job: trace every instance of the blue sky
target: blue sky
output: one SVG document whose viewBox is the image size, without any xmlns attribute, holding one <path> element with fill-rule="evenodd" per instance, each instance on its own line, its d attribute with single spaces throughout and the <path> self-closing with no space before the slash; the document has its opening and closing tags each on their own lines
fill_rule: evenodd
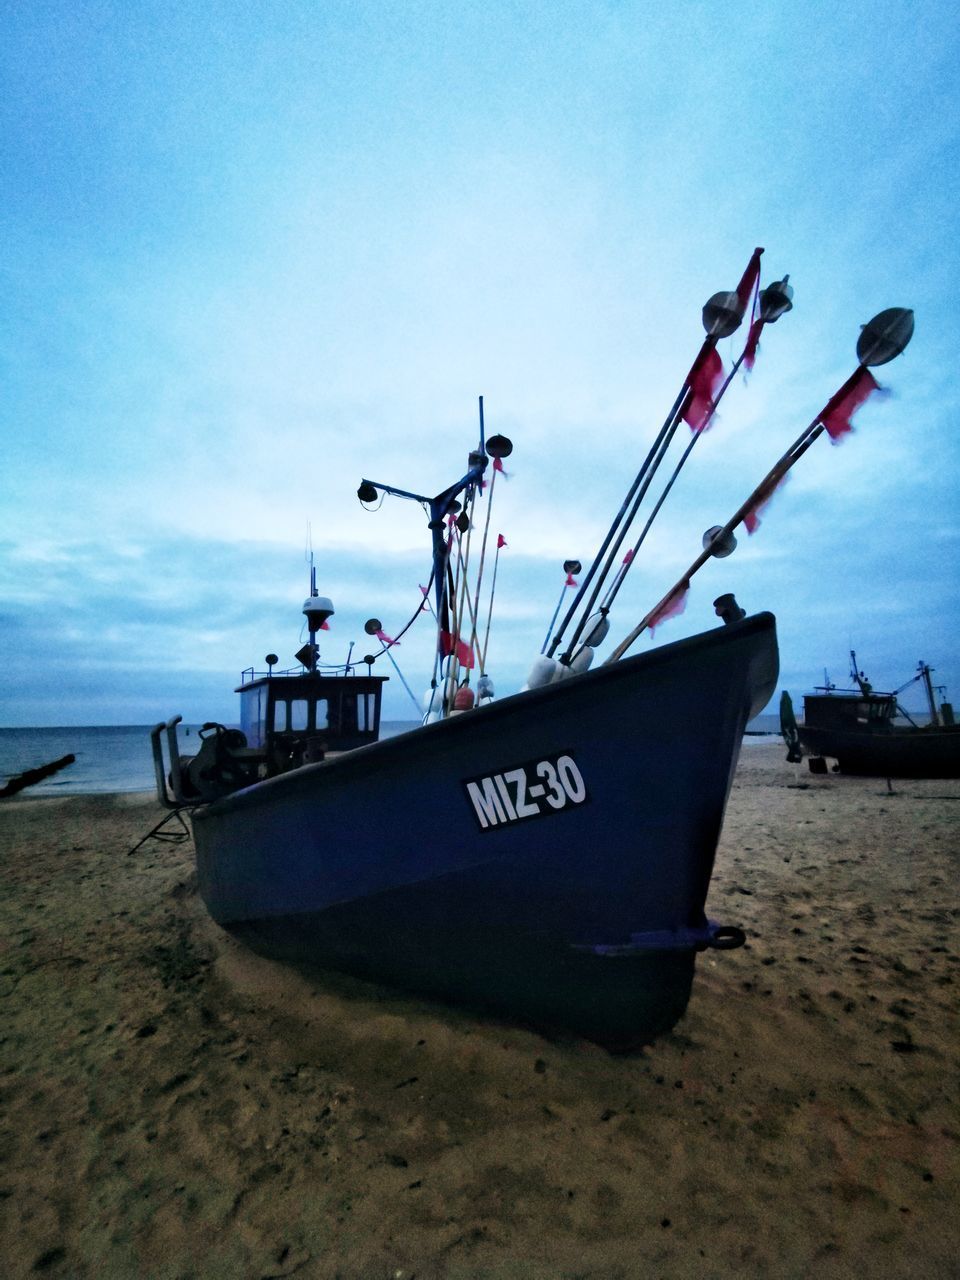
<svg viewBox="0 0 960 1280">
<path fill-rule="evenodd" d="M 0 505 L 0 724 L 149 723 L 179 711 L 189 720 L 235 718 L 235 678 L 272 648 L 286 662 L 299 646 L 309 525 L 321 588 L 337 605 L 322 655 L 340 659 L 373 613 L 393 632 L 411 616 L 428 573 L 428 536 L 419 508 L 393 500 L 371 515 L 355 499 L 361 475 L 432 493 L 462 473 L 484 394 L 488 428 L 514 439 L 509 481 L 497 483 L 492 523 L 510 542 L 501 556 L 490 667 L 501 693 L 519 687 L 542 643 L 569 556 L 589 563 L 703 339 L 699 311 L 709 294 L 734 287 L 755 245 L 764 245 L 764 280 L 791 273 L 796 309 L 766 332 L 755 371 L 730 391 L 617 600 L 610 642 L 624 635 L 696 556 L 704 528 L 724 521 L 854 367 L 858 327 L 886 306 L 914 307 L 918 331 L 905 356 L 877 372 L 893 394 L 860 410 L 854 435 L 837 448 L 820 439 L 771 506 L 758 533 L 697 577 L 685 614 L 637 642 L 637 650 L 715 625 L 712 598 L 731 589 L 748 609 L 778 614 L 783 686 L 798 694 L 829 674 L 842 684 L 851 645 L 878 687 L 902 685 L 923 657 L 958 700 L 957 236 L 960 170 L 957 18 L 949 3 L 551 3 L 42 3 L 7 5 L 0 23 L 2 474 Z M 432 636 L 420 621 L 395 655 L 415 690 L 429 679 Z M 386 714 L 403 718 L 414 710 L 394 678 Z"/>
</svg>

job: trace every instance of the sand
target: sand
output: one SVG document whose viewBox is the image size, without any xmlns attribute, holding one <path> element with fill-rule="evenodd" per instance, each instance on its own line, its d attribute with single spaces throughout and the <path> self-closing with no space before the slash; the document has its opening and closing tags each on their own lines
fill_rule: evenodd
<svg viewBox="0 0 960 1280">
<path fill-rule="evenodd" d="M 701 956 L 689 1011 L 674 1032 L 632 1057 L 614 1057 L 588 1042 L 558 1040 L 334 976 L 311 981 L 246 952 L 209 921 L 196 893 L 191 844 L 150 844 L 126 854 L 161 813 L 150 797 L 13 798 L 0 806 L 0 858 L 3 868 L 0 1057 L 0 1270 L 5 1277 L 368 1277 L 372 1280 L 489 1277 L 936 1277 L 960 1276 L 958 829 L 960 782 L 873 780 L 814 775 L 785 763 L 779 742 L 745 748 L 730 804 L 708 911 L 748 930 L 744 950 Z"/>
</svg>

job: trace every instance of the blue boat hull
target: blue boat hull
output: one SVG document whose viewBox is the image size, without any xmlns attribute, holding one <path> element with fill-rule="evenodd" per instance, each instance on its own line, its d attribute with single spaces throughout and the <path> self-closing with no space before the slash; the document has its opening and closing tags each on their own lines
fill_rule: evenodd
<svg viewBox="0 0 960 1280">
<path fill-rule="evenodd" d="M 275 778 L 194 811 L 193 822 L 201 893 L 213 918 L 260 952 L 290 963 L 336 969 L 620 1046 L 643 1041 L 673 1025 L 687 1006 L 696 952 L 716 937 L 703 914 L 714 856 L 745 724 L 768 701 L 779 673 L 774 618 L 762 614 L 612 665 Z"/>
</svg>

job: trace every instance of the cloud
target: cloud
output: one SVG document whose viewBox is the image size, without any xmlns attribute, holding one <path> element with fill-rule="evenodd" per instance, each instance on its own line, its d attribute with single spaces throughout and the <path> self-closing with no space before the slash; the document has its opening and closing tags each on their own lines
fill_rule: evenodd
<svg viewBox="0 0 960 1280">
<path fill-rule="evenodd" d="M 725 520 L 852 369 L 859 326 L 886 305 L 914 305 L 918 332 L 904 359 L 878 372 L 894 397 L 865 407 L 841 449 L 818 441 L 733 558 L 705 567 L 684 615 L 658 631 L 658 644 L 715 622 L 710 601 L 724 589 L 779 614 L 784 679 L 807 681 L 852 640 L 894 673 L 920 649 L 955 684 L 957 490 L 955 246 L 950 234 L 959 170 L 952 10 L 931 0 L 906 27 L 891 6 L 751 8 L 749 41 L 714 0 L 677 13 L 596 2 L 522 11 L 495 1 L 481 12 L 415 5 L 415 13 L 249 10 L 224 25 L 203 11 L 172 14 L 22 10 L 8 24 L 8 196 L 1 256 L 11 306 L 2 338 L 4 477 L 0 522 L 7 722 L 62 714 L 106 722 L 170 714 L 230 717 L 234 674 L 266 653 L 297 648 L 309 524 L 322 585 L 339 609 L 328 643 L 340 655 L 374 612 L 391 632 L 415 610 L 429 557 L 423 511 L 393 499 L 372 515 L 355 500 L 361 476 L 432 494 L 460 475 L 478 435 L 477 395 L 484 394 L 487 426 L 514 439 L 513 479 L 498 486 L 495 528 L 507 534 L 491 650 L 501 691 L 521 683 L 554 609 L 563 559 L 591 560 L 676 395 L 701 340 L 700 309 L 710 293 L 735 285 L 754 245 L 763 244 L 765 280 L 791 272 L 796 308 L 765 333 L 756 371 L 728 393 L 718 424 L 699 443 L 616 602 L 614 633 L 625 633 L 698 554 L 703 529 Z M 419 622 L 396 656 L 416 688 L 431 675 L 432 643 Z M 130 75 L 139 48 L 151 48 L 153 76 Z M 721 344 L 728 366 L 741 339 Z"/>
</svg>

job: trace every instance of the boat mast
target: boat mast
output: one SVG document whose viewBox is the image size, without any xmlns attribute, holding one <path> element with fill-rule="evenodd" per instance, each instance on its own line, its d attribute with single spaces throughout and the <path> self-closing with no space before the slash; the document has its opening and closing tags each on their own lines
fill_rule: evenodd
<svg viewBox="0 0 960 1280">
<path fill-rule="evenodd" d="M 308 643 L 301 648 L 295 656 L 310 673 L 316 673 L 319 650 L 316 640 L 317 631 L 325 628 L 327 620 L 335 612 L 331 599 L 318 594 L 316 583 L 316 572 L 312 547 L 309 554 L 310 562 L 310 595 L 304 603 L 302 611 L 306 619 L 309 637 Z"/>
<path fill-rule="evenodd" d="M 451 526 L 453 513 L 459 509 L 458 495 L 464 493 L 464 508 L 455 522 L 460 533 L 470 530 L 473 505 L 483 483 L 483 475 L 489 462 L 481 395 L 479 399 L 479 445 L 468 456 L 468 471 L 456 482 L 434 497 L 410 492 L 385 483 L 362 480 L 356 494 L 364 506 L 385 494 L 406 498 L 420 503 L 428 513 L 428 527 L 431 531 L 433 563 L 432 582 L 435 599 L 434 615 L 438 629 L 438 653 L 451 656 L 447 679 L 454 678 L 459 659 L 457 648 L 466 608 L 470 613 L 471 651 L 476 646 L 478 625 L 475 606 L 471 603 L 466 575 L 469 552 L 464 556 L 455 532 Z M 512 443 L 504 437 L 494 436 L 489 440 L 489 454 L 497 462 L 512 451 Z M 489 507 L 477 587 L 478 597 L 489 519 Z M 450 559 L 455 544 L 457 552 L 457 575 L 454 581 Z"/>
<path fill-rule="evenodd" d="M 872 692 L 872 687 L 862 672 L 860 672 L 857 663 L 855 651 L 850 649 L 851 669 L 851 676 L 863 696 L 870 696 Z"/>
<path fill-rule="evenodd" d="M 940 727 L 940 720 L 933 687 L 930 677 L 932 669 L 922 660 L 918 664 L 918 671 L 924 685 L 927 695 L 932 726 Z"/>
<path fill-rule="evenodd" d="M 447 547 L 444 533 L 446 518 L 453 508 L 457 496 L 466 489 L 481 482 L 488 461 L 484 446 L 482 422 L 479 448 L 469 454 L 468 461 L 468 471 L 461 479 L 434 497 L 411 492 L 380 482 L 372 482 L 363 478 L 357 492 L 358 498 L 364 505 L 375 501 L 380 494 L 387 494 L 416 501 L 427 509 L 429 516 L 428 526 L 432 535 L 433 567 L 433 583 L 437 613 L 439 617 L 445 591 L 445 573 L 447 558 Z"/>
</svg>

